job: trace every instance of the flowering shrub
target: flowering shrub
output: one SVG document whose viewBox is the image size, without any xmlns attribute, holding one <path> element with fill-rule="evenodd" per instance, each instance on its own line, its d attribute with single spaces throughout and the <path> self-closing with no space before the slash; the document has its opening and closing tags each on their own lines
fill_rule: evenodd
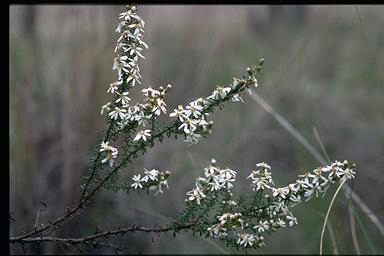
<svg viewBox="0 0 384 256">
<path fill-rule="evenodd" d="M 251 180 L 250 186 L 254 192 L 235 199 L 231 191 L 236 179 L 236 171 L 227 168 L 222 169 L 216 165 L 216 161 L 212 159 L 211 163 L 204 171 L 204 177 L 196 178 L 196 187 L 187 193 L 187 207 L 179 219 L 180 223 L 190 222 L 197 217 L 200 224 L 193 227 L 193 230 L 220 240 L 225 241 L 227 245 L 258 248 L 265 245 L 264 235 L 272 233 L 283 227 L 289 227 L 298 223 L 289 208 L 299 203 L 304 199 L 308 201 L 314 196 L 318 197 L 320 193 L 324 194 L 331 184 L 354 177 L 353 165 L 346 161 L 342 162 L 336 161 L 328 166 L 318 168 L 309 173 L 299 175 L 297 181 L 281 188 L 275 187 L 271 174 L 271 167 L 265 163 L 256 164 L 256 169 L 246 178 Z"/>
<path fill-rule="evenodd" d="M 130 227 L 122 226 L 114 230 L 100 231 L 81 238 L 60 238 L 49 235 L 71 218 L 78 214 L 82 208 L 86 208 L 96 193 L 104 188 L 113 190 L 138 191 L 154 191 L 154 196 L 164 192 L 168 185 L 168 180 L 171 175 L 169 171 L 150 170 L 145 169 L 143 173 L 133 174 L 130 180 L 117 179 L 126 166 L 131 165 L 139 153 L 145 154 L 147 150 L 170 135 L 182 137 L 190 145 L 198 143 L 212 131 L 213 123 L 208 116 L 229 101 L 242 102 L 241 94 L 247 89 L 251 93 L 250 88 L 258 86 L 257 76 L 262 73 L 264 60 L 260 59 L 258 63 L 248 68 L 245 76 L 234 78 L 232 82 L 226 85 L 217 86 L 208 97 L 193 100 L 186 106 L 180 105 L 170 113 L 167 112 L 165 97 L 173 86 L 169 84 L 156 89 L 151 87 L 141 89 L 143 96 L 143 102 L 133 103 L 130 97 L 130 90 L 141 83 L 139 60 L 145 58 L 143 52 L 148 46 L 143 40 L 145 22 L 137 15 L 135 6 L 127 6 L 126 11 L 120 14 L 116 32 L 120 34 L 114 51 L 116 55 L 113 61 L 113 68 L 117 73 L 117 80 L 109 84 L 106 92 L 112 95 L 112 99 L 101 107 L 101 114 L 106 116 L 108 127 L 96 150 L 89 173 L 81 187 L 81 195 L 79 201 L 62 216 L 25 234 L 10 238 L 11 243 L 30 243 L 47 241 L 75 245 L 85 245 L 102 246 L 101 239 L 114 235 L 135 231 L 160 232 L 190 230 L 203 236 L 212 237 L 224 242 L 228 246 L 248 248 L 257 248 L 265 245 L 264 237 L 280 228 L 289 227 L 298 223 L 291 211 L 291 207 L 326 192 L 331 184 L 355 177 L 354 164 L 336 161 L 328 166 L 320 167 L 311 172 L 300 175 L 296 181 L 284 187 L 276 187 L 272 179 L 271 168 L 267 163 L 258 163 L 255 170 L 250 171 L 248 178 L 251 192 L 236 197 L 230 190 L 235 186 L 237 171 L 227 168 L 220 168 L 213 158 L 210 165 L 204 169 L 204 176 L 196 178 L 195 187 L 186 194 L 186 207 L 176 220 L 165 227 L 147 228 L 134 225 Z M 117 150 L 116 142 L 119 137 L 124 137 L 124 144 Z M 160 115 L 165 116 L 169 121 L 160 121 Z"/>
</svg>

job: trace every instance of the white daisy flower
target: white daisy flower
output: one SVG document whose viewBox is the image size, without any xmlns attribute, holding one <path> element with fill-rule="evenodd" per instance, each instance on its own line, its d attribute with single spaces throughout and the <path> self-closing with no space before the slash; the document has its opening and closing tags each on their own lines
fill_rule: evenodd
<svg viewBox="0 0 384 256">
<path fill-rule="evenodd" d="M 134 141 L 137 141 L 141 139 L 145 141 L 147 141 L 147 137 L 150 137 L 151 136 L 150 132 L 152 131 L 148 129 L 147 130 L 143 130 L 138 133 L 134 139 Z"/>
<path fill-rule="evenodd" d="M 185 110 L 184 111 L 183 106 L 179 105 L 177 109 L 174 109 L 174 113 L 173 111 L 170 115 L 170 117 L 174 117 L 179 118 L 179 119 L 182 123 L 187 117 L 188 119 L 188 115 L 186 115 Z"/>
<path fill-rule="evenodd" d="M 354 175 L 357 173 L 352 169 L 346 168 L 343 172 L 344 176 L 343 179 L 347 179 L 354 178 Z"/>
<path fill-rule="evenodd" d="M 196 200 L 197 204 L 200 205 L 201 198 L 202 199 L 206 197 L 206 196 L 200 188 L 198 185 L 196 188 L 191 191 L 190 191 L 186 193 L 189 197 L 188 199 L 189 201 L 193 201 Z"/>
<path fill-rule="evenodd" d="M 186 119 L 179 127 L 178 129 L 183 130 L 185 134 L 188 134 L 194 131 L 195 129 L 196 131 L 196 126 L 195 122 L 197 121 L 190 119 Z"/>
<path fill-rule="evenodd" d="M 164 114 L 166 113 L 166 109 L 165 107 L 166 105 L 163 99 L 157 98 L 156 100 L 156 104 L 153 108 L 152 111 L 155 115 L 159 116 L 161 112 L 161 110 Z"/>
<path fill-rule="evenodd" d="M 255 239 L 254 235 L 245 233 L 241 234 L 238 234 L 239 238 L 237 242 L 237 244 L 240 244 L 238 245 L 246 247 L 248 246 L 252 246 L 256 239 Z"/>
<path fill-rule="evenodd" d="M 124 82 L 119 80 L 118 81 L 111 83 L 109 89 L 107 90 L 108 94 L 109 92 L 113 93 L 118 90 L 119 86 L 120 85 Z"/>
<path fill-rule="evenodd" d="M 194 101 L 190 103 L 189 106 L 186 107 L 185 113 L 187 116 L 191 116 L 192 115 L 196 118 L 198 118 L 201 114 L 202 108 L 197 101 Z"/>
<path fill-rule="evenodd" d="M 131 99 L 127 96 L 129 93 L 130 92 L 125 92 L 121 94 L 119 93 L 117 93 L 119 96 L 115 102 L 117 103 L 121 101 L 122 106 L 123 105 L 127 105 Z"/>
<path fill-rule="evenodd" d="M 262 221 L 260 220 L 258 225 L 255 226 L 254 229 L 257 229 L 259 233 L 263 232 L 269 229 L 269 222 L 267 221 Z"/>
<path fill-rule="evenodd" d="M 143 179 L 146 183 L 150 178 L 150 180 L 155 181 L 158 179 L 159 171 L 155 169 L 153 169 L 150 171 L 149 172 L 146 168 L 144 172 L 146 176 L 143 177 Z"/>
<path fill-rule="evenodd" d="M 134 117 L 134 118 L 138 123 L 138 124 L 143 126 L 144 128 L 147 125 L 148 121 L 150 118 L 150 116 L 146 116 L 143 111 L 141 111 L 137 113 Z"/>
<path fill-rule="evenodd" d="M 141 183 L 143 180 L 141 178 L 141 174 L 137 174 L 139 175 L 134 175 L 132 179 L 134 182 L 135 183 L 131 184 L 131 187 L 135 187 L 133 188 L 136 189 L 139 187 L 141 190 L 143 187 Z"/>
<path fill-rule="evenodd" d="M 122 120 L 124 120 L 126 116 L 124 113 L 126 112 L 126 109 L 122 108 L 120 109 L 119 107 L 115 107 L 115 110 L 109 113 L 109 116 L 111 116 L 111 118 L 117 120 L 119 117 Z"/>
<path fill-rule="evenodd" d="M 100 152 L 107 151 L 112 151 L 113 149 L 113 147 L 107 144 L 109 144 L 108 140 L 107 142 L 102 141 L 104 142 L 101 143 L 101 147 Z"/>
</svg>

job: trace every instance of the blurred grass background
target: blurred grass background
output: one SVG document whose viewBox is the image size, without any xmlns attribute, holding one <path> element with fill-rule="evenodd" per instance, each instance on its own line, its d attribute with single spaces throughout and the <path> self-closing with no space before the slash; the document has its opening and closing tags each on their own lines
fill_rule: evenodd
<svg viewBox="0 0 384 256">
<path fill-rule="evenodd" d="M 382 222 L 384 218 L 384 100 L 384 29 L 384 6 L 357 6 L 358 14 L 352 5 L 335 6 L 211 6 L 139 5 L 139 14 L 146 22 L 144 39 L 151 48 L 145 52 L 146 60 L 141 62 L 142 85 L 157 87 L 169 83 L 173 86 L 167 101 L 169 113 L 179 104 L 185 104 L 201 96 L 206 96 L 219 84 L 231 83 L 233 76 L 243 76 L 246 67 L 256 62 L 261 57 L 265 58 L 265 73 L 259 81 L 258 93 L 319 149 L 313 130 L 315 126 L 332 160 L 354 160 L 358 166 L 356 179 L 350 184 Z M 40 221 L 51 219 L 63 213 L 64 209 L 77 199 L 82 176 L 86 174 L 89 158 L 105 125 L 105 118 L 99 115 L 101 106 L 110 99 L 106 92 L 109 83 L 115 81 L 116 73 L 112 70 L 113 52 L 118 35 L 115 31 L 118 13 L 124 11 L 124 6 L 30 6 L 12 5 L 10 9 L 10 208 L 16 221 L 10 228 L 10 236 L 32 228 L 42 200 L 47 204 L 48 210 L 42 213 Z M 136 160 L 136 170 L 127 170 L 127 178 L 147 167 L 171 171 L 170 189 L 154 199 L 151 195 L 102 192 L 87 212 L 72 221 L 56 235 L 74 237 L 93 232 L 97 226 L 114 227 L 123 224 L 137 224 L 150 225 L 166 223 L 183 209 L 185 194 L 194 184 L 194 180 L 213 157 L 222 168 L 228 166 L 238 171 L 237 192 L 248 192 L 248 182 L 245 178 L 256 163 L 263 161 L 270 163 L 276 184 L 282 186 L 294 180 L 297 174 L 316 168 L 319 164 L 313 156 L 252 99 L 244 94 L 245 104 L 231 103 L 211 117 L 215 124 L 213 132 L 205 141 L 190 147 L 181 140 L 170 139 L 150 150 L 147 155 Z M 298 217 L 299 225 L 278 232 L 266 238 L 267 246 L 258 251 L 248 252 L 309 254 L 318 253 L 319 239 L 324 215 L 336 186 L 328 192 L 323 200 L 315 199 L 296 207 L 292 212 Z M 193 237 L 191 233 L 181 233 L 175 238 L 170 234 L 159 236 L 135 233 L 116 239 L 130 253 L 237 253 L 213 240 Z M 339 195 L 330 217 L 338 253 L 355 254 L 352 239 L 346 196 Z M 373 253 L 370 241 L 378 253 L 384 254 L 383 238 L 370 221 L 356 208 L 370 240 L 366 240 L 363 232 L 356 223 L 361 253 Z M 52 244 L 44 244 L 31 248 L 31 253 L 63 253 L 72 251 Z M 324 253 L 334 253 L 329 233 L 325 234 Z M 140 88 L 136 88 L 133 101 L 140 100 Z M 110 253 L 108 248 L 87 253 Z M 16 253 L 21 249 L 11 247 L 11 252 Z"/>
</svg>

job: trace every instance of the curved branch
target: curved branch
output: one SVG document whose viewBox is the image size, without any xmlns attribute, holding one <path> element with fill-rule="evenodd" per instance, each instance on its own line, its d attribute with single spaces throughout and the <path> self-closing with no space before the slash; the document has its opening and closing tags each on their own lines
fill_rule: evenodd
<svg viewBox="0 0 384 256">
<path fill-rule="evenodd" d="M 92 235 L 85 236 L 80 238 L 70 238 L 46 237 L 39 237 L 16 239 L 18 238 L 11 238 L 10 241 L 12 243 L 23 243 L 21 244 L 40 242 L 56 242 L 70 244 L 90 244 L 97 239 L 102 238 L 106 238 L 110 236 L 123 235 L 129 232 L 134 232 L 139 231 L 149 233 L 160 233 L 172 231 L 176 232 L 181 230 L 188 229 L 194 226 L 197 222 L 192 223 L 188 224 L 177 227 L 170 227 L 172 226 L 165 227 L 151 228 L 139 226 L 134 226 L 122 228 L 121 227 L 117 229 L 104 231 L 102 232 L 98 232 Z"/>
</svg>

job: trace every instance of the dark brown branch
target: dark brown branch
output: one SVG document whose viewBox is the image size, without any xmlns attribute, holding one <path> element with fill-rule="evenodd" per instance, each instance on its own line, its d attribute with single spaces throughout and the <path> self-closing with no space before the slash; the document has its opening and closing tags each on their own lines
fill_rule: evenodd
<svg viewBox="0 0 384 256">
<path fill-rule="evenodd" d="M 99 238 L 106 238 L 110 236 L 123 235 L 129 232 L 135 232 L 137 231 L 149 233 L 161 233 L 171 231 L 177 231 L 181 230 L 188 229 L 194 226 L 197 222 L 192 223 L 177 227 L 165 227 L 151 228 L 139 226 L 135 226 L 115 229 L 96 233 L 96 234 L 86 236 L 79 238 L 69 238 L 47 237 L 39 237 L 16 239 L 18 238 L 11 238 L 10 241 L 12 244 L 17 242 L 23 244 L 39 242 L 54 242 L 70 244 L 88 244 L 94 241 Z"/>
</svg>

